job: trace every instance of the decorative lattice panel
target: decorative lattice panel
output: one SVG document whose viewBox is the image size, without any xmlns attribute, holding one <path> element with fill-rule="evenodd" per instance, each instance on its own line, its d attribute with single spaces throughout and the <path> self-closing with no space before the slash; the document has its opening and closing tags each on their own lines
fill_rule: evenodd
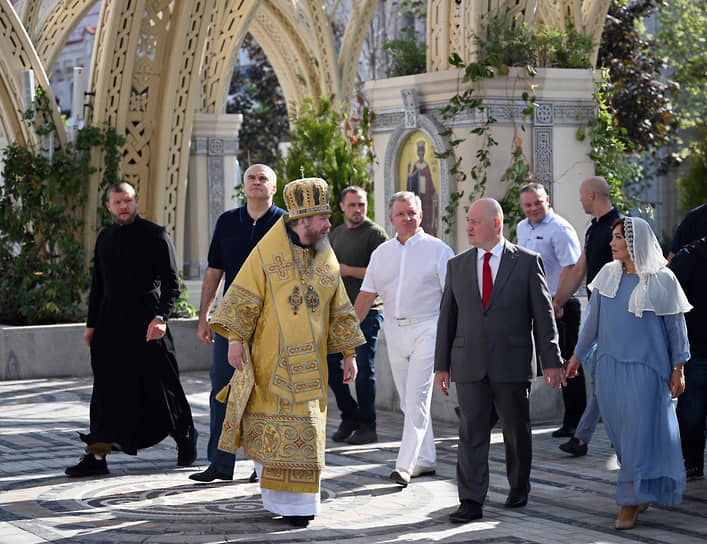
<svg viewBox="0 0 707 544">
<path fill-rule="evenodd" d="M 34 73 L 35 86 L 40 86 L 46 91 L 49 105 L 55 103 L 45 71 L 32 45 L 29 41 L 23 26 L 14 9 L 8 0 L 1 0 L 0 5 L 0 112 L 2 125 L 7 141 L 16 141 L 35 146 L 39 143 L 33 131 L 29 130 L 22 116 L 23 107 L 21 77 L 21 71 L 31 69 Z M 58 145 L 62 147 L 66 144 L 63 122 L 57 108 L 52 108 L 51 117 L 57 129 Z"/>
<path fill-rule="evenodd" d="M 47 14 L 36 29 L 37 36 L 33 40 L 39 56 L 48 74 L 52 72 L 57 58 L 69 37 L 73 31 L 91 9 L 97 0 L 72 0 L 70 1 L 57 1 L 52 5 Z"/>
</svg>

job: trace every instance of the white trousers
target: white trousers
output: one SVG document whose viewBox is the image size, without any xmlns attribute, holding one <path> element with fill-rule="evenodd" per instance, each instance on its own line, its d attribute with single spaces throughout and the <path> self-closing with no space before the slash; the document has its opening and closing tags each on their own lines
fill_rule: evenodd
<svg viewBox="0 0 707 544">
<path fill-rule="evenodd" d="M 267 510 L 281 516 L 307 516 L 319 514 L 320 508 L 320 493 L 303 493 L 273 490 L 267 489 L 261 487 L 261 495 L 263 503 L 263 507 Z M 259 479 L 261 478 L 262 466 L 258 461 L 253 463 Z"/>
<path fill-rule="evenodd" d="M 395 467 L 411 472 L 416 465 L 431 467 L 436 467 L 436 452 L 430 414 L 431 399 L 434 383 L 434 356 L 437 321 L 435 317 L 430 319 L 402 321 L 394 319 L 384 321 L 388 355 L 395 385 L 401 400 L 401 409 L 404 415 L 404 423 L 400 448 Z"/>
</svg>

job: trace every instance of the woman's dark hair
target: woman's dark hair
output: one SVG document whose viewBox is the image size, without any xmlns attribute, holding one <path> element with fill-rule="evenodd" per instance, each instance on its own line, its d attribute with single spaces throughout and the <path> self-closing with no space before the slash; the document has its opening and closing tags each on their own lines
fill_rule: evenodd
<svg viewBox="0 0 707 544">
<path fill-rule="evenodd" d="M 620 225 L 622 233 L 624 233 L 625 229 L 624 225 L 625 219 L 624 217 L 620 217 L 615 220 L 612 224 L 611 228 L 612 232 L 616 226 Z"/>
</svg>

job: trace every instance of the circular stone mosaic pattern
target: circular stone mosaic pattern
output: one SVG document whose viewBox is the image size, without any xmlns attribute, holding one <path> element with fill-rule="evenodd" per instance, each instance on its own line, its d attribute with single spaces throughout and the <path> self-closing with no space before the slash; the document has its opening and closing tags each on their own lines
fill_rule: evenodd
<svg viewBox="0 0 707 544">
<path fill-rule="evenodd" d="M 213 516 L 240 516 L 258 513 L 265 515 L 257 484 L 241 483 L 193 484 L 183 473 L 178 476 L 160 475 L 138 478 L 129 476 L 81 482 L 80 487 L 73 483 L 57 486 L 40 496 L 40 503 L 45 507 L 73 510 L 98 509 L 123 517 L 162 519 L 174 518 L 186 522 L 188 517 L 193 522 L 207 516 L 214 522 Z"/>
</svg>

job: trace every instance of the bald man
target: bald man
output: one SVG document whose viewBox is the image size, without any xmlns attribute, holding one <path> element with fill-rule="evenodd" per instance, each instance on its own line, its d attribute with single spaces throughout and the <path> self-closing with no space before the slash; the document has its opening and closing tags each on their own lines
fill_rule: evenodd
<svg viewBox="0 0 707 544">
<path fill-rule="evenodd" d="M 551 299 L 540 255 L 503 239 L 503 212 L 497 201 L 486 197 L 473 203 L 467 215 L 467 236 L 472 248 L 448 261 L 445 287 L 441 301 L 435 352 L 435 382 L 441 392 L 447 396 L 450 380 L 455 381 L 460 413 L 460 424 L 457 469 L 457 484 L 461 506 L 448 517 L 454 523 L 465 523 L 482 517 L 482 508 L 489 486 L 488 456 L 491 430 L 497 416 L 502 421 L 510 492 L 504 505 L 509 508 L 524 507 L 528 500 L 532 447 L 529 401 L 530 385 L 537 373 L 536 349 L 542 363 L 544 377 L 555 388 L 565 383 Z"/>
<path fill-rule="evenodd" d="M 577 263 L 569 273 L 561 278 L 553 303 L 555 314 L 559 319 L 562 315 L 562 309 L 567 300 L 577 291 L 585 277 L 587 286 L 605 263 L 613 260 L 610 245 L 613 224 L 621 215 L 611 203 L 609 185 L 603 177 L 596 176 L 585 179 L 580 186 L 580 201 L 585 212 L 593 216 L 592 222 L 585 235 L 584 249 Z M 588 400 L 586 407 L 574 434 L 567 442 L 560 445 L 560 449 L 574 456 L 582 456 L 588 453 L 588 445 L 600 416 L 595 395 L 592 394 Z M 591 293 L 587 289 L 587 297 Z"/>
</svg>

